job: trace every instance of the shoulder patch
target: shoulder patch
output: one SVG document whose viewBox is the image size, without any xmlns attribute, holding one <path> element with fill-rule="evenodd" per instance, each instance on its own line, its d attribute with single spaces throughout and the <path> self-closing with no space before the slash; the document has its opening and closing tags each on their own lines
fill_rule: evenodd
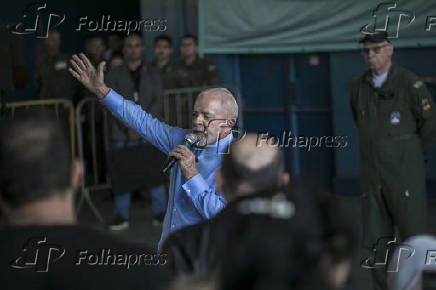
<svg viewBox="0 0 436 290">
<path fill-rule="evenodd" d="M 430 109 L 431 107 L 430 103 L 427 97 L 423 97 L 421 103 L 422 103 L 422 107 L 423 111 L 426 111 Z"/>
<path fill-rule="evenodd" d="M 421 87 L 423 84 L 423 82 L 421 81 L 416 81 L 413 86 L 413 87 L 417 89 Z"/>
</svg>

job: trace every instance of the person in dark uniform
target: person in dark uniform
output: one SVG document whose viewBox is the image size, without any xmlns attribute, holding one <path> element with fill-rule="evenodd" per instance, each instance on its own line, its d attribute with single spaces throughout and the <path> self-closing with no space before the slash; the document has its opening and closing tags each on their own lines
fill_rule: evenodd
<svg viewBox="0 0 436 290">
<path fill-rule="evenodd" d="M 197 38 L 192 35 L 185 35 L 181 40 L 180 49 L 181 59 L 177 65 L 177 87 L 181 88 L 190 87 L 197 87 L 217 85 L 220 81 L 216 70 L 216 66 L 210 62 L 204 59 L 199 57 L 198 53 Z"/>
<path fill-rule="evenodd" d="M 364 57 L 369 69 L 365 74 L 352 82 L 351 97 L 351 109 L 359 134 L 360 156 L 360 188 L 362 200 L 363 226 L 363 252 L 362 267 L 371 268 L 375 289 L 386 289 L 386 270 L 376 265 L 385 261 L 387 243 L 397 237 L 396 243 L 409 237 L 427 232 L 426 215 L 425 154 L 434 141 L 436 113 L 433 101 L 429 92 L 423 83 L 417 76 L 392 61 L 393 45 L 389 42 L 386 31 L 366 35 L 362 40 Z"/>
<path fill-rule="evenodd" d="M 219 84 L 220 80 L 216 70 L 216 66 L 207 60 L 199 57 L 198 53 L 197 38 L 192 35 L 186 35 L 181 39 L 180 50 L 181 59 L 176 63 L 175 80 L 175 87 L 180 88 L 197 88 L 215 86 Z M 194 95 L 188 93 L 180 95 L 178 105 L 176 105 L 175 116 L 177 116 L 177 121 L 175 125 L 185 128 L 189 128 L 191 121 L 190 117 L 191 115 L 191 106 L 189 105 L 190 97 L 192 100 L 192 104 L 195 100 L 195 93 Z"/>
<path fill-rule="evenodd" d="M 164 89 L 169 89 L 176 88 L 177 86 L 175 75 L 175 64 L 171 61 L 171 56 L 173 52 L 172 46 L 172 42 L 171 38 L 165 35 L 158 35 L 154 40 L 154 49 L 153 51 L 154 55 L 154 59 L 151 65 L 159 70 L 161 75 L 162 83 Z"/>
<path fill-rule="evenodd" d="M 68 60 L 70 56 L 61 52 L 60 48 L 61 46 L 61 37 L 58 31 L 53 30 L 48 33 L 48 37 L 45 39 L 43 44 L 45 49 L 41 51 L 37 58 L 35 72 L 36 70 L 36 80 L 38 92 L 41 99 L 62 99 L 73 100 L 76 94 L 78 85 L 68 72 Z"/>
<path fill-rule="evenodd" d="M 173 52 L 172 46 L 172 42 L 171 38 L 165 35 L 158 35 L 154 40 L 154 57 L 153 61 L 151 65 L 160 71 L 162 81 L 163 89 L 167 90 L 171 89 L 175 89 L 179 87 L 176 68 L 176 64 L 171 60 L 171 56 Z M 164 116 L 165 120 L 169 125 L 174 126 L 178 126 L 177 119 L 177 112 L 182 108 L 178 108 L 176 98 L 185 98 L 185 96 L 178 97 L 174 94 L 167 94 L 163 103 L 164 105 Z M 184 112 L 185 119 L 189 118 L 188 112 Z"/>
</svg>

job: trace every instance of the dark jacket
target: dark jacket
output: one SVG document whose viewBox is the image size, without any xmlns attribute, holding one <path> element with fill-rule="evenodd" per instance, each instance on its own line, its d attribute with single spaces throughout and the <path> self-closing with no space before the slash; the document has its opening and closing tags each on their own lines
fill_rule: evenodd
<svg viewBox="0 0 436 290">
<path fill-rule="evenodd" d="M 163 102 L 163 95 L 161 78 L 158 70 L 144 63 L 140 71 L 139 84 L 139 93 L 137 103 L 145 110 L 156 118 L 162 118 Z M 107 74 L 105 78 L 107 85 L 125 98 L 130 100 L 134 100 L 133 95 L 135 88 L 135 83 L 126 64 L 123 65 L 114 69 Z M 127 128 L 117 120 L 113 119 L 112 126 L 112 140 L 125 141 L 127 138 L 126 131 L 127 133 Z"/>
</svg>

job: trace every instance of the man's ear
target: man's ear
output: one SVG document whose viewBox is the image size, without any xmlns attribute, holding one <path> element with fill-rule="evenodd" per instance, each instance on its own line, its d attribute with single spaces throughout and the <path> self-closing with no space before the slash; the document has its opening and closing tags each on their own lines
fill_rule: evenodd
<svg viewBox="0 0 436 290">
<path fill-rule="evenodd" d="M 232 129 L 236 123 L 236 119 L 227 119 L 226 122 L 226 126 L 227 128 L 225 129 L 226 133 L 229 133 Z"/>
<path fill-rule="evenodd" d="M 227 121 L 227 125 L 232 128 L 236 123 L 236 119 L 232 118 L 234 119 L 228 119 Z"/>
<path fill-rule="evenodd" d="M 390 57 L 391 55 L 392 57 L 393 53 L 394 48 L 392 44 L 391 44 L 389 45 L 388 46 L 388 53 Z"/>
<path fill-rule="evenodd" d="M 83 163 L 79 160 L 75 158 L 72 160 L 71 177 L 71 186 L 74 192 L 76 192 L 78 189 L 80 185 L 82 180 L 82 176 L 84 173 L 84 168 Z"/>
</svg>

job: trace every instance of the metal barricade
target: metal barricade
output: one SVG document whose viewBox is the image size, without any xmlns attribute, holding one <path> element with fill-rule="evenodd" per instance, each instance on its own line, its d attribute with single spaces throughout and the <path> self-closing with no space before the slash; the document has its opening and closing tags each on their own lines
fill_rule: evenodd
<svg viewBox="0 0 436 290">
<path fill-rule="evenodd" d="M 46 107 L 53 108 L 57 118 L 59 119 L 59 114 L 60 106 L 63 106 L 68 109 L 68 114 L 69 114 L 68 118 L 71 148 L 72 156 L 75 157 L 75 134 L 74 119 L 75 121 L 74 112 L 74 106 L 70 100 L 62 99 L 49 99 L 45 100 L 34 100 L 13 102 L 5 103 L 6 110 L 10 110 L 10 113 L 13 119 L 17 110 L 22 109 L 27 110 L 31 108 L 39 108 L 44 111 Z"/>
<path fill-rule="evenodd" d="M 85 173 L 82 178 L 79 200 L 77 206 L 77 214 L 79 213 L 84 202 L 88 204 L 93 213 L 101 223 L 105 221 L 90 197 L 90 192 L 95 191 L 109 189 L 111 188 L 109 177 L 106 170 L 105 176 L 106 176 L 105 180 L 100 180 L 98 169 L 99 162 L 98 157 L 98 152 L 103 153 L 103 159 L 109 148 L 109 143 L 108 114 L 107 110 L 101 110 L 101 122 L 103 129 L 102 140 L 103 148 L 98 148 L 96 129 L 96 115 L 98 106 L 99 106 L 97 98 L 92 97 L 90 98 L 85 98 L 78 103 L 76 109 L 76 119 L 77 141 L 79 157 L 82 163 L 90 166 L 91 170 L 85 170 Z M 83 126 L 86 121 L 89 131 L 91 155 L 90 160 L 86 160 L 84 150 L 84 133 Z"/>
</svg>

